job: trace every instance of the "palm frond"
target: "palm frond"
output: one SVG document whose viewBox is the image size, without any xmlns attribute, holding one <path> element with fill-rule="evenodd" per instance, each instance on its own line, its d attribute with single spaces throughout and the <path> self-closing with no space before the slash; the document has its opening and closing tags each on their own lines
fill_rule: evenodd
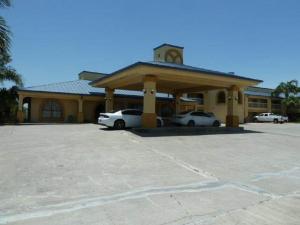
<svg viewBox="0 0 300 225">
<path fill-rule="evenodd" d="M 11 6 L 11 0 L 0 0 L 0 7 L 7 7 Z"/>
<path fill-rule="evenodd" d="M 3 55 L 4 53 L 8 53 L 10 48 L 11 37 L 11 33 L 7 24 L 4 18 L 0 16 L 0 54 Z"/>
<path fill-rule="evenodd" d="M 5 81 L 11 81 L 15 83 L 15 84 L 19 86 L 23 86 L 22 76 L 16 72 L 17 71 L 12 68 L 3 68 L 2 70 L 1 68 L 0 75 L 0 83 L 3 83 Z"/>
</svg>

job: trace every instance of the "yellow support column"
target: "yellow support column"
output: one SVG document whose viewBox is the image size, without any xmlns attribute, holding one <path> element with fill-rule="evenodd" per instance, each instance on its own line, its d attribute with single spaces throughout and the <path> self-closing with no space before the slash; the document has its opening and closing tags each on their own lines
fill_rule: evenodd
<svg viewBox="0 0 300 225">
<path fill-rule="evenodd" d="M 270 114 L 272 111 L 272 102 L 271 98 L 268 98 L 267 101 L 267 109 Z"/>
<path fill-rule="evenodd" d="M 203 105 L 205 113 L 206 112 L 210 112 L 210 105 L 209 92 L 207 91 L 206 90 L 203 94 L 203 96 L 204 100 L 203 98 L 204 103 Z"/>
<path fill-rule="evenodd" d="M 239 123 L 238 108 L 238 94 L 239 88 L 236 86 L 232 86 L 228 91 L 228 104 L 226 120 L 226 127 L 239 127 Z"/>
<path fill-rule="evenodd" d="M 110 112 L 113 111 L 114 95 L 114 90 L 115 89 L 107 88 L 104 90 L 106 91 L 105 104 L 105 110 L 106 112 Z"/>
<path fill-rule="evenodd" d="M 249 112 L 248 107 L 248 98 L 245 94 L 244 97 L 244 117 L 246 121 L 247 123 L 248 121 Z"/>
<path fill-rule="evenodd" d="M 179 99 L 183 96 L 182 95 L 181 93 L 176 93 L 175 96 L 175 111 L 177 116 L 181 111 L 181 99 Z"/>
<path fill-rule="evenodd" d="M 77 119 L 79 123 L 83 123 L 84 122 L 83 107 L 83 101 L 82 96 L 78 101 L 78 112 Z"/>
<path fill-rule="evenodd" d="M 143 106 L 142 123 L 142 127 L 145 128 L 153 128 L 157 127 L 157 117 L 155 108 L 156 104 L 156 78 L 155 76 L 147 75 L 144 79 L 144 93 Z"/>
<path fill-rule="evenodd" d="M 18 105 L 17 118 L 17 119 L 19 123 L 23 123 L 24 122 L 23 107 L 23 101 L 24 97 L 21 95 L 19 95 Z"/>
</svg>

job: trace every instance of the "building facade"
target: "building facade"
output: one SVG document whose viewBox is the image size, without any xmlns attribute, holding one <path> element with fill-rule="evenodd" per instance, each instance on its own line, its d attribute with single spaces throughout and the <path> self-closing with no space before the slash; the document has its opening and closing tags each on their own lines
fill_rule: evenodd
<svg viewBox="0 0 300 225">
<path fill-rule="evenodd" d="M 145 126 L 152 126 L 149 122 L 154 115 L 159 115 L 167 119 L 176 113 L 188 110 L 197 110 L 214 113 L 222 122 L 236 126 L 236 123 L 243 123 L 250 120 L 256 114 L 266 112 L 285 113 L 281 103 L 281 99 L 272 97 L 272 89 L 254 87 L 262 81 L 233 74 L 188 66 L 183 63 L 183 47 L 165 44 L 154 49 L 153 61 L 147 62 L 138 62 L 121 69 L 110 74 L 106 74 L 86 71 L 81 72 L 77 80 L 24 88 L 19 89 L 19 102 L 18 121 L 23 122 L 95 122 L 100 112 L 116 110 L 127 108 L 143 109 L 146 120 Z"/>
</svg>

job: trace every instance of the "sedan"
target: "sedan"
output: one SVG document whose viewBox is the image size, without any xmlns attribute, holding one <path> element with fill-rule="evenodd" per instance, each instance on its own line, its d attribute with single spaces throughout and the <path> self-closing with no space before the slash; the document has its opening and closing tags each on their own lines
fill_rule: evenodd
<svg viewBox="0 0 300 225">
<path fill-rule="evenodd" d="M 100 115 L 98 119 L 98 123 L 107 127 L 118 129 L 141 127 L 141 117 L 143 113 L 142 111 L 134 109 L 123 109 L 125 110 L 121 110 L 109 113 L 100 113 Z M 159 127 L 163 126 L 163 121 L 161 117 L 157 117 L 157 127 Z"/>
<path fill-rule="evenodd" d="M 175 116 L 172 121 L 176 124 L 181 125 L 193 127 L 196 126 L 210 126 L 219 127 L 221 124 L 221 122 L 217 119 L 213 113 L 207 113 L 196 111 L 185 111 L 187 112 L 183 112 L 178 115 Z"/>
</svg>

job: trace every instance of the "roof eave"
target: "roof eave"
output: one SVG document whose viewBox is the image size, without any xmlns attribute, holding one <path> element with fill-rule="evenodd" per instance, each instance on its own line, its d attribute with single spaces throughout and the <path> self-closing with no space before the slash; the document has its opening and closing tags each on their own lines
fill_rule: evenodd
<svg viewBox="0 0 300 225">
<path fill-rule="evenodd" d="M 151 67 L 166 68 L 175 70 L 188 71 L 192 72 L 208 74 L 218 76 L 233 78 L 243 80 L 255 82 L 257 84 L 258 84 L 264 81 L 263 80 L 255 79 L 241 76 L 237 75 L 227 74 L 226 73 L 222 74 L 220 71 L 220 73 L 216 73 L 207 71 L 199 71 L 195 69 L 177 68 L 175 68 L 171 66 L 165 65 L 161 65 L 144 62 L 142 62 L 140 61 L 123 68 L 112 73 L 105 77 L 103 77 L 89 83 L 89 84 L 93 86 L 99 82 L 112 77 L 121 72 L 134 68 L 134 67 L 142 65 Z"/>
</svg>

